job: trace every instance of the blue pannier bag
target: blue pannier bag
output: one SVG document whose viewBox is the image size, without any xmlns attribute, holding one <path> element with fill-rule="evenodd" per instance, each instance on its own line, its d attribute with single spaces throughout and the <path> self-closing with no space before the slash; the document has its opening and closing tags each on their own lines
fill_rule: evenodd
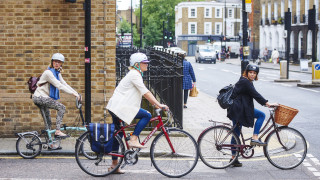
<svg viewBox="0 0 320 180">
<path fill-rule="evenodd" d="M 113 135 L 115 127 L 114 124 L 110 124 L 90 123 L 89 126 L 91 145 L 91 150 L 97 153 L 108 153 L 112 151 L 113 139 L 114 139 Z"/>
</svg>

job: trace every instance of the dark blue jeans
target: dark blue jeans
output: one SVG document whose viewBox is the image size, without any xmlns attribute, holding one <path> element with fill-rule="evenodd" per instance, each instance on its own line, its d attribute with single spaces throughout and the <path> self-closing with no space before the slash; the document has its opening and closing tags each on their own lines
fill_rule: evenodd
<svg viewBox="0 0 320 180">
<path fill-rule="evenodd" d="M 265 114 L 261 111 L 257 109 L 254 109 L 254 118 L 258 118 L 257 119 L 254 126 L 254 133 L 252 134 L 258 135 L 265 118 Z M 242 129 L 242 125 L 237 126 L 234 130 L 235 133 L 239 138 L 241 130 Z M 235 138 L 232 137 L 231 142 L 231 144 L 235 144 L 236 143 Z M 233 126 L 235 126 L 237 122 L 235 120 L 231 120 L 233 121 Z M 232 151 L 232 155 L 235 155 L 235 151 Z M 234 149 L 233 147 L 232 149 Z"/>
<path fill-rule="evenodd" d="M 141 132 L 146 126 L 149 122 L 152 116 L 149 112 L 141 108 L 137 114 L 134 119 L 140 119 L 135 128 L 133 135 L 139 136 Z M 111 114 L 116 131 L 120 129 L 121 125 L 119 120 L 120 120 L 117 116 L 110 111 L 108 112 Z M 119 148 L 119 144 L 117 141 L 113 141 L 113 144 L 112 151 L 117 152 Z M 120 131 L 119 135 L 121 138 L 122 140 L 123 135 L 122 131 L 121 133 Z M 113 155 L 112 160 L 116 160 L 119 158 L 114 156 Z"/>
</svg>

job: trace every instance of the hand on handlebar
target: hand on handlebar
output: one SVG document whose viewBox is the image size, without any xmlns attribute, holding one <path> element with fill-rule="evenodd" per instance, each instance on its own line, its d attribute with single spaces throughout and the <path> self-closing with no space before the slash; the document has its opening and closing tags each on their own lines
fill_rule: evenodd
<svg viewBox="0 0 320 180">
<path fill-rule="evenodd" d="M 276 107 L 280 105 L 277 103 L 271 103 L 267 102 L 266 105 L 266 106 L 270 108 L 271 107 Z"/>
<path fill-rule="evenodd" d="M 163 104 L 161 104 L 160 107 L 162 110 L 168 111 L 169 109 L 169 107 L 167 105 Z"/>
</svg>

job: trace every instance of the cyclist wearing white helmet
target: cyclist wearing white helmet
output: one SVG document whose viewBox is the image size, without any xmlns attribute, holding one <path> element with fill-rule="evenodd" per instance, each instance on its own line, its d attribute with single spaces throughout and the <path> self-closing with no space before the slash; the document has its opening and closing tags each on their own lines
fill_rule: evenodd
<svg viewBox="0 0 320 180">
<path fill-rule="evenodd" d="M 168 111 L 169 107 L 165 105 L 158 102 L 151 92 L 148 90 L 143 82 L 143 72 L 148 71 L 148 65 L 149 61 L 146 55 L 142 53 L 133 53 L 130 58 L 130 70 L 126 76 L 120 81 L 108 103 L 107 108 L 112 116 L 113 122 L 118 128 L 121 120 L 129 124 L 135 119 L 140 119 L 136 126 L 132 136 L 130 136 L 130 140 L 128 142 L 129 146 L 133 148 L 145 148 L 145 146 L 141 145 L 138 140 L 138 137 L 141 132 L 146 126 L 152 117 L 150 112 L 141 108 L 140 109 L 142 97 L 143 96 L 153 105 Z M 118 161 L 116 157 L 113 157 L 113 165 L 109 168 L 114 168 Z M 119 147 L 115 140 L 115 144 L 113 145 L 113 149 L 117 150 Z M 115 173 L 124 173 L 119 168 Z"/>
<path fill-rule="evenodd" d="M 44 71 L 39 80 L 37 84 L 38 88 L 36 90 L 32 99 L 35 104 L 38 105 L 44 109 L 47 121 L 49 128 L 51 128 L 51 118 L 49 109 L 53 109 L 57 110 L 56 125 L 56 130 L 55 135 L 62 137 L 67 137 L 69 136 L 60 131 L 62 121 L 65 111 L 65 106 L 56 100 L 60 99 L 60 95 L 59 90 L 61 90 L 69 94 L 71 94 L 80 99 L 82 97 L 78 93 L 65 82 L 61 75 L 62 65 L 65 61 L 65 57 L 60 53 L 55 53 L 52 57 L 48 69 Z"/>
<path fill-rule="evenodd" d="M 264 106 L 277 106 L 277 103 L 270 103 L 259 94 L 254 87 L 253 82 L 258 80 L 259 67 L 255 65 L 248 64 L 242 76 L 239 80 L 235 85 L 231 98 L 235 99 L 233 103 L 228 109 L 227 117 L 233 121 L 234 126 L 239 122 L 239 126 L 234 129 L 235 133 L 239 137 L 242 126 L 249 127 L 253 127 L 254 125 L 254 130 L 252 138 L 250 144 L 251 145 L 265 146 L 265 143 L 258 139 L 258 135 L 261 127 L 265 118 L 265 114 L 261 111 L 255 108 L 254 109 L 254 105 L 253 98 L 260 104 Z M 236 167 L 240 167 L 243 165 L 237 159 L 232 165 Z M 231 143 L 235 144 L 235 139 L 232 137 Z M 235 155 L 235 151 L 232 151 L 232 154 Z M 257 119 L 255 123 L 254 121 L 255 117 Z M 232 159 L 235 157 L 233 155 Z"/>
</svg>

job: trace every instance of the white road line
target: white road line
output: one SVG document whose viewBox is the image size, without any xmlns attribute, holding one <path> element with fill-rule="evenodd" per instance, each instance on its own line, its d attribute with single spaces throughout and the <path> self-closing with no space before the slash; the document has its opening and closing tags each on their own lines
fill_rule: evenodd
<svg viewBox="0 0 320 180">
<path fill-rule="evenodd" d="M 213 67 L 212 67 L 208 67 L 208 69 L 218 69 Z"/>
<path fill-rule="evenodd" d="M 230 72 L 230 70 L 222 69 L 222 71 L 226 72 Z"/>
<path fill-rule="evenodd" d="M 316 176 L 320 176 L 320 172 L 314 172 L 312 173 Z"/>
<path fill-rule="evenodd" d="M 317 169 L 313 167 L 308 167 L 308 170 L 312 172 L 317 172 Z"/>
<path fill-rule="evenodd" d="M 307 162 L 306 162 L 302 164 L 307 167 L 313 166 L 309 163 Z"/>
<path fill-rule="evenodd" d="M 206 69 L 204 68 L 197 68 L 197 69 L 202 71 Z"/>
<path fill-rule="evenodd" d="M 311 154 L 307 154 L 307 157 L 311 158 L 315 157 Z"/>
<path fill-rule="evenodd" d="M 298 88 L 309 91 L 319 93 L 320 91 L 309 89 L 301 87 L 298 87 Z"/>
<path fill-rule="evenodd" d="M 293 85 L 282 83 L 274 83 L 277 84 L 287 87 L 292 87 Z"/>
</svg>

